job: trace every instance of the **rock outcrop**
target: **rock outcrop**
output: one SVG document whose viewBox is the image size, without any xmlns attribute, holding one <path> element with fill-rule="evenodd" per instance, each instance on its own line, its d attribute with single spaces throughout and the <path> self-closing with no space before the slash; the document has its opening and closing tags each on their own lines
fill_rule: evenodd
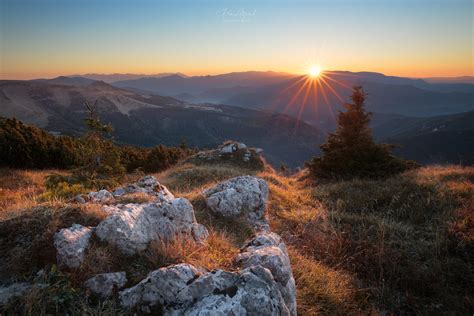
<svg viewBox="0 0 474 316">
<path fill-rule="evenodd" d="M 269 188 L 263 179 L 250 176 L 241 176 L 223 182 L 203 192 L 208 207 L 211 211 L 226 217 L 235 217 L 244 216 L 255 229 L 256 235 L 249 240 L 234 259 L 236 271 L 226 271 L 221 269 L 210 271 L 184 263 L 161 268 L 149 273 L 147 277 L 134 286 L 119 292 L 120 303 L 124 309 L 134 309 L 142 313 L 155 313 L 170 315 L 296 315 L 296 290 L 287 249 L 280 236 L 271 232 L 265 214 L 266 204 L 269 193 Z M 95 229 L 75 224 L 69 228 L 60 230 L 54 237 L 58 260 L 61 265 L 71 268 L 79 267 L 84 258 L 84 253 L 93 231 L 102 240 L 117 247 L 126 255 L 134 255 L 146 249 L 151 241 L 160 241 L 167 242 L 182 235 L 203 243 L 208 237 L 208 230 L 196 221 L 192 204 L 185 198 L 176 198 L 152 176 L 148 176 L 135 183 L 115 190 L 111 193 L 104 190 L 89 195 L 91 201 L 107 204 L 102 209 L 109 214 Z M 125 285 L 127 281 L 125 272 L 99 274 L 89 279 L 84 284 L 89 290 L 103 298 L 107 298 Z M 119 197 L 133 192 L 142 192 L 157 198 L 151 203 L 133 204 L 115 204 Z M 234 153 L 235 146 L 220 148 Z M 238 144 L 237 150 L 246 149 L 245 145 Z"/>
<path fill-rule="evenodd" d="M 235 272 L 219 270 L 203 273 L 193 266 L 188 264 L 181 264 L 159 269 L 150 273 L 147 277 L 135 286 L 120 292 L 121 305 L 127 308 L 137 308 L 144 312 L 148 312 L 157 307 L 166 315 L 296 315 L 296 291 L 286 248 L 280 237 L 273 233 L 261 233 L 249 242 L 246 247 L 235 260 L 242 265 L 242 270 Z"/>
<path fill-rule="evenodd" d="M 78 268 L 84 259 L 85 251 L 89 243 L 89 240 L 93 232 L 92 228 L 83 226 L 78 224 L 75 224 L 69 228 L 65 228 L 56 233 L 54 237 L 54 245 L 57 251 L 57 260 L 59 265 L 63 267 L 74 268 Z"/>
<path fill-rule="evenodd" d="M 118 188 L 113 191 L 113 196 L 117 197 L 132 193 L 143 193 L 155 197 L 157 201 L 169 201 L 175 198 L 173 195 L 165 186 L 161 185 L 155 177 L 150 175 L 146 176 L 135 183 L 127 185 L 128 186 Z"/>
<path fill-rule="evenodd" d="M 240 176 L 221 183 L 203 192 L 208 208 L 214 212 L 226 217 L 234 217 L 244 215 L 252 226 L 257 230 L 268 230 L 269 228 L 267 219 L 265 217 L 266 202 L 268 198 L 269 190 L 268 186 L 263 179 L 250 176 Z"/>
<path fill-rule="evenodd" d="M 105 273 L 97 275 L 87 280 L 84 284 L 86 287 L 94 293 L 103 298 L 107 298 L 113 294 L 114 290 L 118 290 L 124 287 L 127 281 L 126 274 L 125 272 L 117 272 L 113 273 Z"/>
<path fill-rule="evenodd" d="M 296 314 L 296 292 L 295 281 L 292 274 L 291 264 L 286 247 L 280 236 L 271 232 L 269 233 L 259 233 L 242 249 L 242 253 L 237 256 L 236 261 L 242 265 L 242 267 L 247 268 L 259 265 L 269 270 L 272 274 L 285 301 L 285 303 L 291 314 Z"/>
<path fill-rule="evenodd" d="M 190 202 L 183 198 L 178 198 L 172 200 L 159 203 L 131 204 L 127 204 L 118 209 L 110 215 L 97 226 L 96 230 L 96 234 L 100 239 L 116 246 L 126 255 L 132 255 L 137 253 L 146 249 L 150 241 L 168 241 L 179 236 L 189 236 L 200 242 L 206 239 L 207 235 L 207 230 L 201 225 L 196 222 L 193 208 Z"/>
<path fill-rule="evenodd" d="M 263 151 L 262 149 L 254 148 L 250 148 L 246 145 L 242 143 L 238 142 L 231 141 L 227 141 L 214 150 L 202 151 L 197 154 L 196 157 L 198 161 L 207 162 L 213 162 L 226 161 L 235 163 L 255 169 L 259 169 L 263 168 L 264 164 L 261 154 Z"/>
</svg>

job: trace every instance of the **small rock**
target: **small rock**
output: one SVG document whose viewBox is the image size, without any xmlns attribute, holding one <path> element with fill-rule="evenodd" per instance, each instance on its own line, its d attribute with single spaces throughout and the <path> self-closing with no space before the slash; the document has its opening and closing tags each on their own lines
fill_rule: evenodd
<svg viewBox="0 0 474 316">
<path fill-rule="evenodd" d="M 81 194 L 77 194 L 79 195 L 76 195 L 74 199 L 77 203 L 84 204 L 86 203 L 86 201 Z"/>
<path fill-rule="evenodd" d="M 112 295 L 115 288 L 117 290 L 122 288 L 126 284 L 127 280 L 125 272 L 116 272 L 114 273 L 105 273 L 97 275 L 89 279 L 85 282 L 85 286 L 93 292 L 103 298 L 106 298 Z"/>
<path fill-rule="evenodd" d="M 23 295 L 24 293 L 32 287 L 32 285 L 28 283 L 14 283 L 9 286 L 5 287 L 0 287 L 0 306 L 7 304 L 10 299 L 16 297 Z"/>
<path fill-rule="evenodd" d="M 156 177 L 149 175 L 148 175 L 144 177 L 137 182 L 137 185 L 141 187 L 153 187 L 153 188 L 159 185 L 161 185 L 160 184 L 156 178 Z"/>
<path fill-rule="evenodd" d="M 71 268 L 78 268 L 84 259 L 85 251 L 88 245 L 93 230 L 89 227 L 87 227 L 77 224 L 75 224 L 69 228 L 62 229 L 54 235 L 54 245 L 57 251 L 57 260 L 59 265 Z"/>
<path fill-rule="evenodd" d="M 98 203 L 102 203 L 113 202 L 114 200 L 113 194 L 104 189 L 97 192 L 90 192 L 88 195 L 91 202 Z"/>
<path fill-rule="evenodd" d="M 256 230 L 263 229 L 268 229 L 268 222 L 265 217 L 265 210 L 269 192 L 268 186 L 264 180 L 259 178 L 248 176 L 240 176 L 221 183 L 210 189 L 204 191 L 203 194 L 206 199 L 207 206 L 214 212 L 226 217 L 231 217 L 238 216 L 242 214 L 246 215 L 248 221 Z"/>
<path fill-rule="evenodd" d="M 120 188 L 115 189 L 112 193 L 112 194 L 114 197 L 118 197 L 123 195 L 127 193 L 127 191 L 123 188 L 120 187 Z"/>
</svg>

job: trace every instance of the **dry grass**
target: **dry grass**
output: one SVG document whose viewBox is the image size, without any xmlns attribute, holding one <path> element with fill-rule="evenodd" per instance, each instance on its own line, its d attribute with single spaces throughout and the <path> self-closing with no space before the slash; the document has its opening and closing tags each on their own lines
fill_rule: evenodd
<svg viewBox="0 0 474 316">
<path fill-rule="evenodd" d="M 160 181 L 176 195 L 188 198 L 193 204 L 198 222 L 202 223 L 210 230 L 210 237 L 206 245 L 200 245 L 185 239 L 179 239 L 168 244 L 154 243 L 146 253 L 128 258 L 119 255 L 115 249 L 93 238 L 82 269 L 66 272 L 67 280 L 59 276 L 51 292 L 32 292 L 27 307 L 33 313 L 40 314 L 46 311 L 53 314 L 57 296 L 64 297 L 69 303 L 78 302 L 76 311 L 104 314 L 118 313 L 115 301 L 108 301 L 101 305 L 92 307 L 78 296 L 77 288 L 83 280 L 98 273 L 126 270 L 130 285 L 137 284 L 149 271 L 174 263 L 187 262 L 208 269 L 233 269 L 233 260 L 244 240 L 253 233 L 244 219 L 228 219 L 219 217 L 209 211 L 201 194 L 202 190 L 219 182 L 236 176 L 249 174 L 265 178 L 271 190 L 268 212 L 272 229 L 283 237 L 288 246 L 298 292 L 298 313 L 302 315 L 351 315 L 390 313 L 412 314 L 447 313 L 468 313 L 474 306 L 473 292 L 474 214 L 474 168 L 451 166 L 436 166 L 418 169 L 386 180 L 355 180 L 311 185 L 303 173 L 290 177 L 277 173 L 267 166 L 263 172 L 226 164 L 200 165 L 185 163 L 157 175 Z M 106 216 L 98 205 L 70 206 L 60 199 L 38 204 L 37 196 L 44 191 L 43 178 L 52 171 L 16 171 L 1 169 L 0 177 L 0 281 L 21 280 L 33 275 L 40 269 L 53 267 L 56 260 L 51 236 L 58 230 L 76 223 L 93 226 Z M 146 202 L 146 197 L 137 195 L 130 199 L 136 202 Z"/>
<path fill-rule="evenodd" d="M 367 313 L 377 310 L 388 310 L 406 313 L 467 311 L 473 307 L 472 285 L 467 280 L 472 279 L 473 245 L 472 241 L 473 219 L 474 168 L 466 168 L 454 166 L 421 168 L 386 180 L 359 180 L 324 183 L 311 187 L 299 177 L 292 179 L 283 178 L 276 174 L 266 176 L 272 191 L 269 211 L 272 216 L 272 227 L 285 237 L 288 243 L 293 246 L 292 259 L 299 257 L 293 268 L 296 277 L 300 274 L 298 263 L 301 255 L 322 266 L 352 277 L 358 288 L 357 309 L 351 300 L 345 300 L 338 305 L 324 306 L 324 314 L 338 314 L 342 307 L 345 313 L 359 313 L 361 308 Z M 310 305 L 317 310 L 322 307 L 314 300 Z M 317 291 L 309 286 L 305 281 L 304 291 Z M 366 296 L 370 296 L 370 307 L 366 303 Z M 309 302 L 300 302 L 301 309 Z M 301 280 L 297 277 L 297 285 L 301 287 Z"/>
<path fill-rule="evenodd" d="M 25 170 L 17 170 L 6 168 L 0 168 L 0 220 L 3 220 L 12 216 L 14 216 L 22 209 L 30 208 L 36 206 L 39 202 L 39 195 L 45 191 L 44 182 L 44 178 L 53 172 L 59 172 L 55 170 L 43 170 L 39 171 Z"/>
<path fill-rule="evenodd" d="M 247 174 L 254 174 L 256 171 L 240 167 L 236 167 L 232 168 L 227 164 L 203 165 L 195 165 L 188 163 L 181 164 L 169 170 L 157 175 L 161 182 L 165 185 L 176 195 L 180 195 L 205 186 L 234 177 Z"/>
<path fill-rule="evenodd" d="M 213 231 L 211 231 L 208 239 L 205 244 L 199 244 L 188 238 L 178 238 L 168 243 L 162 242 L 152 242 L 147 253 L 147 258 L 156 266 L 166 266 L 179 263 L 189 263 L 198 267 L 204 268 L 210 271 L 216 269 L 224 269 L 229 270 L 233 269 L 233 259 L 240 250 L 232 244 L 226 234 Z"/>
</svg>

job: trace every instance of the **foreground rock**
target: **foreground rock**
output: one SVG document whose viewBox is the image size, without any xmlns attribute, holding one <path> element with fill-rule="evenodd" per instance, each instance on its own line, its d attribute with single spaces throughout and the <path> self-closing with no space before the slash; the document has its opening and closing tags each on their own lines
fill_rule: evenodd
<svg viewBox="0 0 474 316">
<path fill-rule="evenodd" d="M 120 293 L 121 304 L 126 308 L 137 308 L 143 312 L 150 312 L 155 308 L 162 309 L 156 312 L 168 315 L 296 315 L 296 295 L 293 278 L 286 248 L 278 235 L 271 233 L 261 233 L 248 243 L 242 254 L 238 256 L 237 261 L 241 263 L 243 270 L 236 272 L 231 272 L 220 270 L 202 273 L 196 268 L 188 264 L 181 264 L 159 269 L 150 273 L 147 277 L 134 287 L 125 290 Z"/>
<path fill-rule="evenodd" d="M 112 192 L 113 196 L 117 197 L 132 193 L 144 193 L 156 197 L 156 200 L 161 202 L 166 201 L 170 201 L 175 198 L 171 192 L 164 186 L 159 183 L 157 179 L 153 176 L 148 175 L 144 177 L 135 183 L 127 185 L 128 186 L 118 188 Z"/>
<path fill-rule="evenodd" d="M 207 238 L 207 229 L 196 222 L 193 208 L 191 204 L 188 200 L 181 198 L 171 200 L 158 203 L 132 204 L 127 204 L 110 215 L 96 227 L 96 233 L 99 238 L 116 246 L 126 255 L 132 255 L 137 253 L 146 249 L 150 241 L 162 241 L 166 242 L 179 236 L 188 236 L 193 238 L 200 243 Z"/>
<path fill-rule="evenodd" d="M 252 226 L 257 230 L 269 230 L 268 222 L 265 217 L 265 210 L 269 192 L 268 186 L 263 179 L 250 176 L 240 176 L 221 183 L 210 189 L 202 192 L 206 199 L 207 206 L 214 212 L 226 217 L 234 217 L 244 215 Z"/>
<path fill-rule="evenodd" d="M 148 276 L 135 286 L 120 292 L 121 305 L 127 308 L 132 308 L 138 306 L 144 311 L 149 311 L 151 307 L 158 305 L 170 307 L 172 305 L 178 304 L 178 294 L 191 282 L 199 275 L 199 271 L 191 265 L 187 264 L 180 264 L 152 271 Z"/>
<path fill-rule="evenodd" d="M 106 298 L 112 295 L 114 291 L 120 289 L 124 287 L 127 281 L 126 274 L 125 272 L 116 272 L 114 273 L 105 273 L 97 275 L 89 279 L 85 282 L 85 286 L 89 289 L 94 293 L 103 298 Z"/>
<path fill-rule="evenodd" d="M 242 250 L 243 252 L 237 256 L 236 261 L 246 268 L 256 266 L 261 266 L 269 270 L 274 278 L 289 310 L 292 315 L 296 315 L 296 292 L 295 281 L 292 274 L 291 264 L 286 247 L 280 236 L 274 233 L 260 233 L 247 244 Z"/>
<path fill-rule="evenodd" d="M 69 228 L 65 228 L 56 233 L 54 237 L 54 245 L 57 251 L 57 260 L 59 265 L 63 267 L 74 268 L 78 268 L 84 259 L 85 251 L 89 243 L 89 241 L 93 231 L 90 227 L 86 227 L 78 224 L 75 224 Z"/>
</svg>

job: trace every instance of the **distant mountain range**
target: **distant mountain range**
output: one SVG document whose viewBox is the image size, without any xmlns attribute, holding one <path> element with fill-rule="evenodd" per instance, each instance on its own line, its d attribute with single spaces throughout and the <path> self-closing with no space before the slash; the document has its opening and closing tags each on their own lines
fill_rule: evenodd
<svg viewBox="0 0 474 316">
<path fill-rule="evenodd" d="M 66 79 L 62 77 L 49 80 L 17 81 L 0 81 L 0 116 L 15 117 L 26 123 L 32 124 L 54 133 L 78 135 L 84 132 L 84 119 L 86 115 L 84 102 L 97 103 L 101 118 L 115 127 L 114 136 L 117 142 L 146 146 L 151 146 L 159 144 L 179 145 L 184 139 L 190 147 L 212 148 L 226 140 L 231 139 L 243 142 L 250 146 L 264 149 L 266 158 L 277 167 L 281 162 L 293 167 L 300 166 L 312 156 L 318 153 L 317 145 L 324 141 L 324 135 L 314 127 L 286 115 L 222 105 L 204 104 L 193 104 L 166 97 L 155 95 L 144 95 L 114 87 L 102 81 L 95 81 L 85 86 L 83 78 L 74 78 Z"/>
<path fill-rule="evenodd" d="M 327 71 L 321 80 L 308 83 L 305 76 L 298 76 L 285 73 L 263 72 L 253 72 L 233 73 L 216 76 L 205 76 L 187 77 L 171 76 L 159 78 L 144 78 L 111 83 L 118 87 L 143 91 L 174 97 L 190 102 L 211 102 L 284 113 L 301 119 L 324 130 L 333 130 L 335 125 L 335 113 L 342 108 L 342 104 L 347 101 L 353 86 L 362 85 L 368 94 L 367 107 L 372 112 L 424 117 L 450 114 L 474 110 L 474 84 L 466 83 L 443 83 L 439 80 L 435 83 L 430 83 L 424 80 L 390 76 L 377 73 L 367 72 Z"/>
<path fill-rule="evenodd" d="M 155 78 L 168 77 L 166 76 L 177 75 L 183 77 L 188 77 L 184 74 L 180 73 L 161 73 L 145 75 L 146 74 L 122 74 L 118 73 L 112 74 L 102 74 L 90 73 L 82 75 L 77 74 L 68 76 L 69 77 L 80 77 L 99 81 L 103 81 L 108 83 L 125 80 L 131 80 L 150 77 Z"/>
<path fill-rule="evenodd" d="M 350 96 L 352 85 L 362 85 L 368 94 L 367 107 L 373 114 L 371 126 L 377 140 L 403 145 L 395 151 L 405 157 L 425 163 L 435 162 L 474 163 L 470 157 L 474 157 L 473 129 L 474 123 L 474 84 L 468 83 L 470 77 L 426 80 L 387 76 L 378 73 L 362 72 L 356 73 L 340 71 L 325 72 L 323 80 L 308 81 L 307 77 L 285 73 L 252 71 L 211 76 L 200 76 L 188 77 L 176 74 L 117 81 L 110 84 L 82 76 L 24 81 L 0 81 L 0 116 L 13 116 L 51 131 L 76 134 L 83 133 L 84 101 L 98 101 L 102 117 L 116 127 L 115 137 L 120 142 L 146 146 L 159 144 L 177 145 L 185 138 L 191 146 L 212 147 L 227 139 L 235 139 L 264 149 L 270 161 L 276 164 L 284 162 L 291 166 L 301 165 L 306 159 L 319 152 L 317 146 L 325 140 L 326 133 L 334 130 L 338 111 L 343 109 L 343 104 Z"/>
</svg>

